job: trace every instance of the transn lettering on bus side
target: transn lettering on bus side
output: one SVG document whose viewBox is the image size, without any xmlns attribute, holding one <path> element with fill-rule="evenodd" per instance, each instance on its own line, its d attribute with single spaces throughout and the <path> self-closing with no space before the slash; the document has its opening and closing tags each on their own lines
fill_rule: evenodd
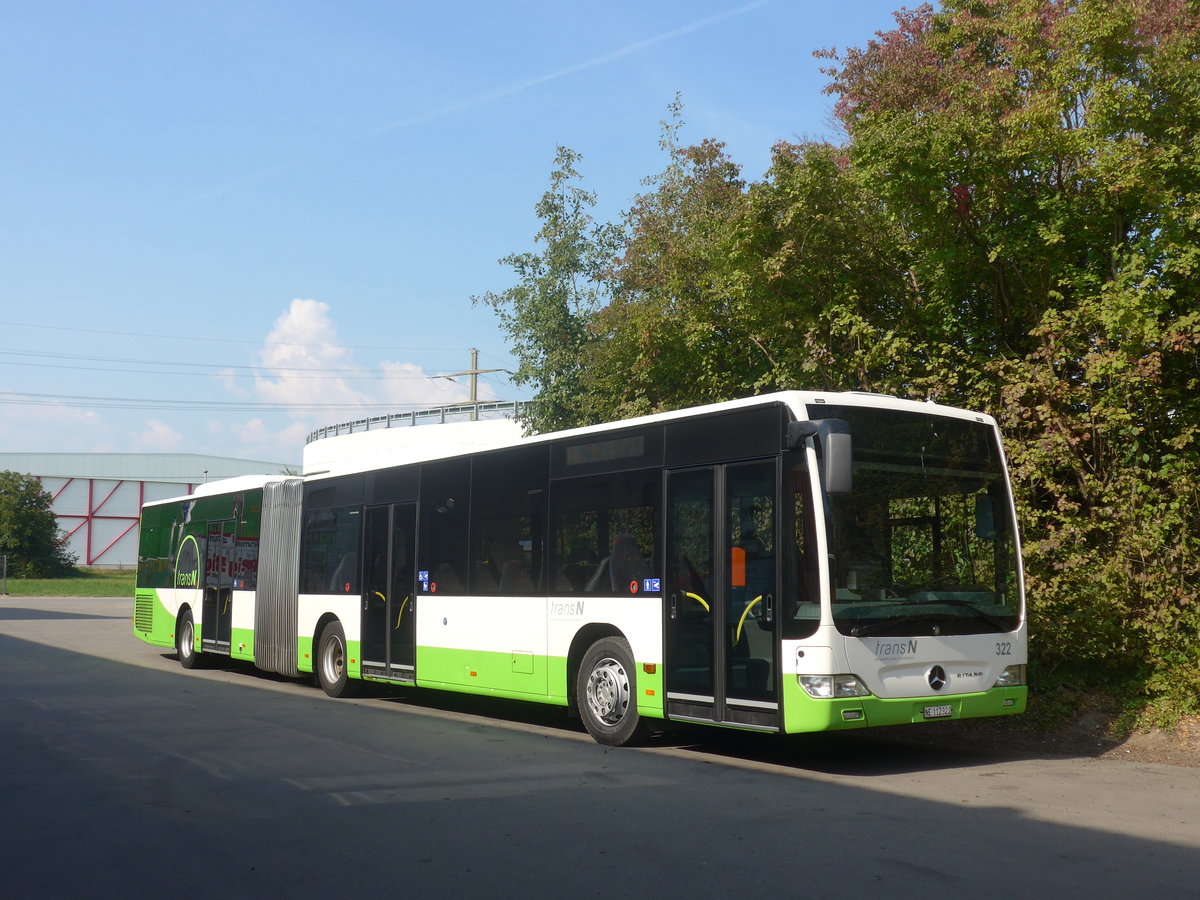
<svg viewBox="0 0 1200 900">
<path fill-rule="evenodd" d="M 879 657 L 901 657 L 913 655 L 917 653 L 918 642 L 915 638 L 907 641 L 899 641 L 889 642 L 877 641 L 874 650 L 875 655 Z"/>
<path fill-rule="evenodd" d="M 580 601 L 562 602 L 550 602 L 550 614 L 554 616 L 581 616 L 584 614 L 585 602 L 581 600 Z"/>
</svg>

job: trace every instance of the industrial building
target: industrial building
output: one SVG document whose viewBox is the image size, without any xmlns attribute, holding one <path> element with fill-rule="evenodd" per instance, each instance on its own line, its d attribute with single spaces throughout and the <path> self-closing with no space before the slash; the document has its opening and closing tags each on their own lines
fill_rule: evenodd
<svg viewBox="0 0 1200 900">
<path fill-rule="evenodd" d="M 288 464 L 185 453 L 32 453 L 0 452 L 0 469 L 37 477 L 54 499 L 52 508 L 80 566 L 115 568 L 136 566 L 138 555 L 138 525 L 140 509 L 143 502 L 190 494 L 199 483 L 248 474 L 281 474 L 295 471 Z"/>
</svg>

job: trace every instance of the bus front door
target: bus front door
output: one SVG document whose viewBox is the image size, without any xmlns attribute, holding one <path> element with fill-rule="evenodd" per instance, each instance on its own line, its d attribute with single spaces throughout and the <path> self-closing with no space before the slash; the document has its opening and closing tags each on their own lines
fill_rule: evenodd
<svg viewBox="0 0 1200 900">
<path fill-rule="evenodd" d="M 232 610 L 232 583 L 236 536 L 236 522 L 232 520 L 209 522 L 206 541 L 201 627 L 201 645 L 204 652 L 230 653 Z"/>
<path fill-rule="evenodd" d="M 362 609 L 362 671 L 365 676 L 412 682 L 415 676 L 415 574 L 414 570 L 416 503 L 408 502 L 367 508 L 364 526 L 364 567 Z"/>
<path fill-rule="evenodd" d="M 777 459 L 670 471 L 667 480 L 667 573 L 665 617 L 667 714 L 670 719 L 721 723 L 766 730 L 779 730 L 779 647 L 776 591 L 778 582 Z"/>
</svg>

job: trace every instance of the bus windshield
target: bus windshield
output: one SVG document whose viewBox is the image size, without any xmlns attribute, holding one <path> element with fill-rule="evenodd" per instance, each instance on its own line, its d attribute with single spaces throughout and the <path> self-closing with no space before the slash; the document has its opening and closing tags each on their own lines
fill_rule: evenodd
<svg viewBox="0 0 1200 900">
<path fill-rule="evenodd" d="M 853 440 L 853 493 L 826 495 L 825 509 L 829 543 L 833 621 L 840 632 L 853 636 L 895 636 L 1000 633 L 1016 630 L 1022 613 L 1012 507 L 995 430 L 985 423 L 937 415 L 846 406 L 811 409 L 823 417 L 847 420 Z"/>
</svg>

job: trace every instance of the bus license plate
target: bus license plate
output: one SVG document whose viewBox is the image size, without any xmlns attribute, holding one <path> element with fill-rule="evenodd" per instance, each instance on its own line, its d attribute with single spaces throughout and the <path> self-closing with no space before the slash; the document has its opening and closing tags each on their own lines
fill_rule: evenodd
<svg viewBox="0 0 1200 900">
<path fill-rule="evenodd" d="M 925 719 L 931 719 L 951 717 L 953 714 L 953 707 L 950 705 L 938 705 L 934 706 L 928 706 L 924 707 L 923 714 Z"/>
</svg>

